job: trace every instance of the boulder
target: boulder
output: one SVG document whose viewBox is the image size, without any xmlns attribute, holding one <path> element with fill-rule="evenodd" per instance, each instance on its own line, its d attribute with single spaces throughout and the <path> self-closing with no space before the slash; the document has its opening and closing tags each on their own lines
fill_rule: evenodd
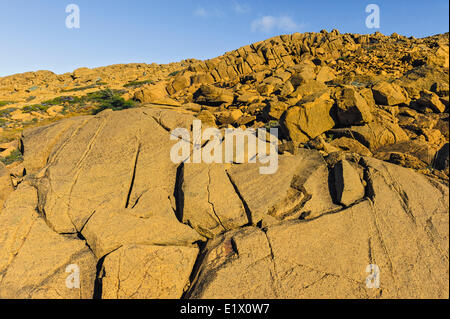
<svg viewBox="0 0 450 319">
<path fill-rule="evenodd" d="M 407 102 L 407 98 L 404 93 L 401 87 L 395 83 L 381 82 L 372 87 L 372 89 L 374 98 L 377 104 L 386 105 L 396 105 Z"/>
<path fill-rule="evenodd" d="M 436 154 L 433 162 L 433 166 L 437 169 L 442 170 L 448 175 L 449 175 L 449 143 L 446 143 Z"/>
<path fill-rule="evenodd" d="M 355 89 L 351 88 L 344 88 L 340 97 L 337 102 L 337 106 L 336 111 L 339 122 L 342 126 L 357 125 L 371 122 L 373 118 L 370 107 L 366 101 Z"/>
<path fill-rule="evenodd" d="M 216 118 L 212 113 L 207 110 L 201 110 L 197 116 L 197 120 L 198 119 L 202 121 L 202 128 L 203 126 L 208 127 L 216 127 Z"/>
<path fill-rule="evenodd" d="M 349 206 L 364 197 L 365 191 L 364 187 L 362 183 L 359 175 L 355 168 L 346 160 L 342 160 L 336 164 L 333 169 L 335 186 L 336 194 L 336 198 L 339 203 L 345 206 Z"/>
<path fill-rule="evenodd" d="M 295 90 L 290 81 L 286 82 L 281 86 L 279 91 L 279 95 L 285 97 L 289 95 Z"/>
<path fill-rule="evenodd" d="M 178 73 L 175 78 L 167 87 L 167 92 L 172 95 L 173 94 L 181 90 L 182 90 L 191 85 L 191 79 L 192 73 L 190 72 L 181 72 L 183 73 Z"/>
<path fill-rule="evenodd" d="M 272 76 L 273 76 L 280 79 L 282 82 L 282 83 L 286 82 L 291 78 L 292 74 L 291 72 L 287 71 L 283 68 L 280 68 L 273 72 Z"/>
<path fill-rule="evenodd" d="M 275 119 L 279 120 L 283 114 L 288 108 L 289 104 L 279 101 L 275 99 L 270 101 L 265 109 L 267 116 L 271 119 Z"/>
<path fill-rule="evenodd" d="M 417 139 L 415 140 L 405 141 L 397 143 L 385 145 L 378 149 L 375 155 L 376 158 L 384 160 L 389 160 L 392 153 L 400 153 L 405 155 L 409 158 L 414 157 L 417 161 L 423 164 L 418 166 L 428 166 L 432 164 L 433 157 L 437 150 L 433 148 L 430 144 L 422 140 Z"/>
<path fill-rule="evenodd" d="M 383 146 L 386 145 L 407 141 L 408 137 L 401 127 L 394 123 L 377 118 L 375 118 L 375 121 L 363 126 L 352 126 L 348 128 L 344 128 L 334 129 L 330 131 L 333 134 L 338 137 L 345 137 L 355 139 L 369 149 L 372 153 Z"/>
<path fill-rule="evenodd" d="M 436 46 L 438 47 L 434 49 L 434 52 L 427 57 L 430 65 L 434 65 L 445 68 L 449 69 L 449 48 L 448 44 L 445 44 L 441 43 L 443 44 Z"/>
<path fill-rule="evenodd" d="M 220 88 L 218 88 L 212 85 L 202 85 L 199 90 L 195 92 L 194 97 L 194 102 L 203 105 L 218 106 L 222 104 L 231 104 L 234 99 L 234 94 L 230 91 Z"/>
<path fill-rule="evenodd" d="M 417 102 L 421 107 L 430 109 L 434 112 L 439 113 L 441 113 L 445 111 L 446 107 L 441 101 L 439 97 L 439 96 L 432 92 L 428 91 L 422 91 L 420 94 L 420 98 Z"/>
<path fill-rule="evenodd" d="M 168 96 L 168 93 L 166 89 L 166 85 L 163 81 L 153 85 L 147 85 L 137 90 L 134 94 L 134 99 L 142 103 L 154 103 L 158 101 L 162 100 Z"/>
<path fill-rule="evenodd" d="M 356 140 L 355 139 L 343 136 L 343 137 L 338 138 L 330 142 L 331 145 L 339 148 L 343 150 L 348 152 L 355 153 L 365 156 L 371 156 L 373 155 L 371 151 L 365 146 Z"/>
<path fill-rule="evenodd" d="M 200 112 L 202 110 L 202 106 L 198 104 L 194 103 L 186 103 L 181 106 L 186 110 L 194 112 Z"/>
<path fill-rule="evenodd" d="M 295 71 L 297 72 L 291 77 L 290 81 L 295 88 L 297 87 L 306 81 L 311 80 L 315 80 L 316 76 L 315 72 L 314 71 L 314 65 L 308 64 L 302 64 L 298 66 L 297 66 Z"/>
<path fill-rule="evenodd" d="M 282 78 L 274 76 L 270 76 L 266 78 L 265 78 L 262 83 L 271 85 L 271 86 L 275 88 L 280 86 L 287 80 L 283 80 Z"/>
<path fill-rule="evenodd" d="M 192 84 L 211 84 L 215 82 L 215 81 L 211 74 L 209 73 L 196 73 L 191 76 L 191 80 Z"/>
<path fill-rule="evenodd" d="M 275 89 L 275 88 L 272 84 L 264 83 L 260 85 L 257 88 L 258 93 L 263 96 L 270 96 L 273 92 Z"/>
<path fill-rule="evenodd" d="M 261 97 L 259 95 L 250 93 L 245 93 L 238 95 L 236 99 L 236 102 L 244 104 L 249 104 L 260 101 Z"/>
<path fill-rule="evenodd" d="M 409 97 L 414 98 L 420 98 L 420 92 L 426 90 L 433 91 L 441 96 L 444 95 L 448 95 L 449 89 L 449 81 L 448 70 L 443 69 L 434 67 L 435 66 L 422 65 L 406 72 L 403 76 L 393 82 L 399 85 L 403 88 L 408 92 Z"/>
<path fill-rule="evenodd" d="M 214 113 L 217 117 L 218 122 L 222 124 L 236 124 L 243 115 L 242 111 L 238 109 L 234 109 L 232 110 L 227 110 L 220 112 Z"/>
<path fill-rule="evenodd" d="M 301 98 L 305 98 L 309 96 L 309 95 L 318 94 L 321 92 L 327 91 L 328 87 L 323 83 L 315 80 L 307 80 L 303 82 L 295 89 L 295 91 L 290 94 L 291 96 Z"/>
<path fill-rule="evenodd" d="M 250 115 L 242 115 L 237 121 L 236 119 L 235 125 L 240 126 L 238 127 L 245 126 L 249 126 L 256 120 L 256 116 Z"/>
<path fill-rule="evenodd" d="M 335 75 L 333 70 L 329 67 L 325 66 L 320 68 L 317 74 L 316 79 L 319 82 L 326 82 L 331 81 L 335 79 Z"/>
<path fill-rule="evenodd" d="M 229 120 L 230 118 L 231 123 L 235 123 L 243 116 L 243 112 L 242 111 L 238 109 L 235 109 L 230 112 Z"/>
<path fill-rule="evenodd" d="M 283 115 L 280 123 L 286 135 L 290 137 L 293 142 L 297 145 L 301 143 L 306 143 L 309 139 L 314 138 L 334 127 L 335 123 L 330 113 L 332 107 L 334 103 L 327 92 L 324 92 L 311 95 L 307 98 L 300 101 L 297 106 L 294 106 L 288 109 Z"/>
<path fill-rule="evenodd" d="M 359 94 L 364 98 L 370 109 L 373 109 L 376 105 L 375 99 L 374 99 L 372 90 L 369 88 L 364 88 L 359 91 Z"/>
</svg>

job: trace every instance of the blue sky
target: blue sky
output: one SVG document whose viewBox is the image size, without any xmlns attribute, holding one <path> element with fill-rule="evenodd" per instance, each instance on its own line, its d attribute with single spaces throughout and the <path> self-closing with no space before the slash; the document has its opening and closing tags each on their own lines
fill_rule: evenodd
<svg viewBox="0 0 450 319">
<path fill-rule="evenodd" d="M 56 73 L 70 72 L 79 67 L 93 67 L 132 62 L 159 63 L 175 62 L 188 58 L 205 59 L 215 57 L 233 49 L 277 35 L 298 32 L 317 32 L 323 29 L 329 30 L 336 28 L 342 32 L 363 33 L 372 33 L 377 30 L 366 28 L 365 23 L 367 15 L 365 9 L 368 4 L 375 3 L 380 7 L 381 18 L 379 31 L 385 34 L 397 33 L 408 36 L 422 37 L 448 31 L 449 19 L 448 13 L 449 7 L 447 0 L 430 0 L 426 1 L 410 0 L 357 0 L 334 1 L 288 0 L 269 1 L 263 0 L 99 0 L 0 0 L 0 76 L 29 71 L 50 70 Z M 80 29 L 66 29 L 65 21 L 68 14 L 64 10 L 72 2 L 80 7 Z"/>
</svg>

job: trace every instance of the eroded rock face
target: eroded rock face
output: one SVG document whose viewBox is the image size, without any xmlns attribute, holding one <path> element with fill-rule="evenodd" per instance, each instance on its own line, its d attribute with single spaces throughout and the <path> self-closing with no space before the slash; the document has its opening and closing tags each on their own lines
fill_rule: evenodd
<svg viewBox="0 0 450 319">
<path fill-rule="evenodd" d="M 7 198 L 10 193 L 14 190 L 9 171 L 6 168 L 3 164 L 4 163 L 0 163 L 0 210 L 3 205 L 4 200 Z"/>
<path fill-rule="evenodd" d="M 91 216 L 98 210 L 116 210 L 122 208 L 131 208 L 139 216 L 147 218 L 154 215 L 165 216 L 173 216 L 172 199 L 173 187 L 175 183 L 177 166 L 169 160 L 171 145 L 168 130 L 172 125 L 182 127 L 183 123 L 175 123 L 164 122 L 165 118 L 153 110 L 142 110 L 118 113 L 108 112 L 79 121 L 74 129 L 75 134 L 54 148 L 49 152 L 46 167 L 39 172 L 40 178 L 37 182 L 41 207 L 46 213 L 47 221 L 56 232 L 63 233 L 72 233 L 81 231 Z M 25 150 L 25 164 L 31 155 Z M 27 148 L 27 140 L 25 140 L 25 149 Z"/>
<path fill-rule="evenodd" d="M 232 167 L 229 171 L 230 178 L 240 196 L 248 207 L 251 217 L 251 222 L 255 225 L 262 221 L 270 223 L 274 220 L 285 220 L 303 218 L 312 218 L 337 208 L 332 200 L 328 185 L 328 179 L 329 173 L 325 162 L 317 151 L 302 150 L 296 156 L 279 156 L 278 171 L 272 175 L 260 175 L 258 167 L 252 164 L 243 164 Z"/>
<path fill-rule="evenodd" d="M 169 152 L 176 141 L 170 139 L 170 131 L 178 126 L 190 130 L 195 116 L 175 111 L 141 108 L 71 119 L 25 132 L 22 141 L 26 174 L 16 190 L 9 195 L 0 216 L 0 295 L 9 298 L 90 298 L 94 297 L 112 298 L 445 298 L 449 296 L 448 285 L 448 186 L 436 179 L 429 178 L 408 169 L 367 157 L 336 152 L 336 160 L 325 158 L 316 150 L 296 149 L 295 155 L 285 154 L 278 156 L 278 168 L 273 175 L 260 174 L 260 163 L 226 164 L 172 163 Z M 81 289 L 66 288 L 67 268 L 77 264 L 81 275 Z M 376 265 L 380 271 L 380 288 L 368 290 L 366 283 L 368 265 Z M 371 148 L 382 144 L 377 136 L 360 134 L 361 141 Z M 322 140 L 324 147 L 332 147 Z"/>
<path fill-rule="evenodd" d="M 208 243 L 202 258 L 202 264 L 199 270 L 195 284 L 187 296 L 192 299 L 205 298 L 203 299 L 230 298 L 259 298 L 263 299 L 267 298 L 271 299 L 276 298 L 276 290 L 272 277 L 275 272 L 271 257 L 271 249 L 264 232 L 258 228 L 252 227 L 248 227 L 240 230 L 228 232 Z"/>
<path fill-rule="evenodd" d="M 197 298 L 259 298 L 263 295 L 270 298 L 445 298 L 448 294 L 448 188 L 437 182 L 428 180 L 423 176 L 406 169 L 371 159 L 364 159 L 373 196 L 349 208 L 308 221 L 291 221 L 262 229 L 248 228 L 226 234 L 207 245 L 196 283 L 190 297 Z M 381 284 L 380 289 L 366 289 L 367 265 L 379 266 Z M 254 273 L 258 273 L 259 280 L 253 280 Z M 412 181 L 417 178 L 420 183 Z"/>
<path fill-rule="evenodd" d="M 0 238 L 0 298 L 22 299 L 26 298 L 41 299 L 89 299 L 93 297 L 96 272 L 96 259 L 84 241 L 80 240 L 74 236 L 66 236 L 55 233 L 47 226 L 44 218 L 37 213 L 37 193 L 35 188 L 26 184 L 21 184 L 17 190 L 10 196 L 0 214 L 0 225 L 2 225 L 2 234 Z M 78 273 L 78 288 L 66 284 L 71 271 Z"/>
<path fill-rule="evenodd" d="M 99 259 L 121 247 L 128 244 L 167 245 L 181 246 L 190 244 L 203 239 L 200 235 L 192 229 L 178 222 L 175 215 L 142 217 L 136 215 L 134 210 L 126 210 L 112 211 L 104 210 L 96 212 L 90 219 L 82 231 L 82 234 L 86 239 L 97 258 Z"/>
<path fill-rule="evenodd" d="M 180 126 L 190 128 L 195 117 L 162 110 L 141 109 L 122 112 L 105 112 L 96 116 L 78 118 L 24 133 L 23 143 L 25 160 L 30 185 L 25 189 L 34 194 L 33 202 L 26 206 L 20 202 L 21 197 L 28 198 L 18 189 L 10 197 L 0 217 L 8 219 L 1 223 L 15 228 L 5 234 L 1 249 L 5 254 L 5 273 L 0 286 L 3 295 L 16 298 L 29 297 L 50 297 L 58 293 L 64 298 L 75 297 L 93 297 L 93 290 L 98 263 L 105 263 L 105 288 L 103 292 L 105 298 L 179 298 L 187 285 L 198 250 L 196 243 L 205 239 L 190 227 L 178 221 L 175 212 L 176 205 L 174 195 L 178 165 L 170 161 L 170 148 L 176 142 L 170 140 L 170 130 Z M 63 280 L 59 288 L 50 280 L 49 287 L 40 288 L 40 279 L 44 280 L 43 275 L 58 281 L 61 277 L 55 269 L 65 274 L 62 263 L 70 262 L 82 264 L 85 276 L 90 273 L 89 282 L 80 296 L 61 292 L 66 290 Z M 42 255 L 41 250 L 47 249 L 48 265 L 44 263 L 36 270 L 38 278 L 31 276 L 30 283 L 17 279 L 20 271 L 27 271 L 8 263 L 21 257 L 31 264 L 36 256 L 31 252 L 40 235 L 48 240 L 35 252 Z M 127 281 L 120 276 L 128 276 L 127 265 L 143 277 L 123 286 L 123 290 L 115 295 L 115 279 Z M 173 262 L 175 275 L 175 282 L 162 281 L 161 269 L 170 268 L 168 264 Z M 24 244 L 9 242 L 15 238 L 16 228 L 34 237 L 27 238 Z M 122 262 L 115 257 L 121 254 L 134 256 L 123 267 L 121 272 L 115 269 L 115 264 Z M 139 262 L 147 260 L 158 260 L 160 255 L 168 259 L 159 265 L 151 264 L 148 269 Z M 142 283 L 146 288 L 147 282 L 150 290 L 134 294 L 134 290 Z M 29 146 L 47 140 L 46 146 L 39 149 Z M 15 209 L 24 214 L 22 218 L 12 215 Z M 15 203 L 16 208 L 9 208 L 10 202 Z M 152 280 L 153 276 L 158 277 L 159 284 Z M 109 277 L 114 271 L 118 271 L 117 276 Z M 85 240 L 75 240 L 78 235 Z"/>
<path fill-rule="evenodd" d="M 140 245 L 133 245 L 129 246 L 124 246 L 106 257 L 103 265 L 102 284 L 102 299 L 179 299 L 189 284 L 189 278 L 197 256 L 198 251 L 198 247 L 164 246 Z"/>
<path fill-rule="evenodd" d="M 244 206 L 228 177 L 226 170 L 222 164 L 195 164 L 191 163 L 184 166 L 184 170 L 182 190 L 184 200 L 183 205 L 182 218 L 184 223 L 187 223 L 193 227 L 201 234 L 207 237 L 213 237 L 218 234 L 232 229 L 237 228 L 249 223 Z"/>
</svg>

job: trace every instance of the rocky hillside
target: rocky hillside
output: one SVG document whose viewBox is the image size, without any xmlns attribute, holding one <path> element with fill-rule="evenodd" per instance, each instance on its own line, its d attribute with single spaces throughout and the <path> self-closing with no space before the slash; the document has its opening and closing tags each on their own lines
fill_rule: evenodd
<svg viewBox="0 0 450 319">
<path fill-rule="evenodd" d="M 24 127 L 46 124 L 60 118 L 80 114 L 88 114 L 104 102 L 101 94 L 104 90 L 134 102 L 135 107 L 150 103 L 177 107 L 195 112 L 199 118 L 218 126 L 279 127 L 283 132 L 281 149 L 295 150 L 298 146 L 329 152 L 340 150 L 371 156 L 446 179 L 448 175 L 448 159 L 439 150 L 448 148 L 448 95 L 449 39 L 447 34 L 420 39 L 408 38 L 394 34 L 389 37 L 378 33 L 372 35 L 342 34 L 335 30 L 329 32 L 284 35 L 244 47 L 207 61 L 188 60 L 167 65 L 143 64 L 117 65 L 94 69 L 83 68 L 59 76 L 47 71 L 32 72 L 0 78 L 0 136 L 0 141 L 6 142 L 18 136 Z M 0 156 L 7 157 L 13 150 L 10 144 L 2 144 Z"/>
<path fill-rule="evenodd" d="M 336 31 L 287 35 L 252 44 L 207 61 L 188 60 L 167 65 L 132 64 L 80 70 L 62 76 L 43 71 L 0 78 L 0 158 L 0 228 L 0 298 L 449 298 L 449 261 L 449 126 L 449 41 L 448 34 L 419 39 L 399 36 L 340 34 Z M 169 154 L 176 141 L 170 139 L 170 131 L 180 127 L 191 131 L 194 118 L 209 127 L 279 128 L 277 173 L 261 176 L 258 164 L 246 163 L 213 164 L 173 163 Z M 81 288 L 69 289 L 66 285 L 67 267 L 75 265 L 80 269 Z M 368 265 L 377 265 L 380 271 L 380 288 L 367 287 Z"/>
</svg>

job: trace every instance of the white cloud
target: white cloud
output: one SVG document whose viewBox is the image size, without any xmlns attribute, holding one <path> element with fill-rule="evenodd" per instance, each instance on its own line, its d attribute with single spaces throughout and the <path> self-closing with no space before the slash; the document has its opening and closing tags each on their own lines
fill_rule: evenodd
<svg viewBox="0 0 450 319">
<path fill-rule="evenodd" d="M 201 7 L 199 7 L 194 11 L 194 15 L 200 17 L 207 17 L 208 15 L 208 13 L 205 8 Z"/>
<path fill-rule="evenodd" d="M 249 5 L 242 3 L 237 2 L 239 1 L 234 0 L 232 3 L 233 10 L 237 13 L 239 14 L 243 14 L 249 12 L 250 10 L 250 9 Z"/>
<path fill-rule="evenodd" d="M 207 9 L 203 7 L 199 7 L 194 11 L 194 15 L 201 18 L 221 17 L 222 17 L 225 15 L 223 11 L 217 8 L 209 8 Z"/>
<path fill-rule="evenodd" d="M 298 31 L 304 27 L 304 24 L 298 24 L 289 17 L 287 16 L 273 17 L 275 16 L 264 16 L 264 17 L 254 20 L 251 25 L 251 29 L 253 32 L 257 31 L 265 33 L 271 33 L 275 31 L 290 32 Z"/>
</svg>

